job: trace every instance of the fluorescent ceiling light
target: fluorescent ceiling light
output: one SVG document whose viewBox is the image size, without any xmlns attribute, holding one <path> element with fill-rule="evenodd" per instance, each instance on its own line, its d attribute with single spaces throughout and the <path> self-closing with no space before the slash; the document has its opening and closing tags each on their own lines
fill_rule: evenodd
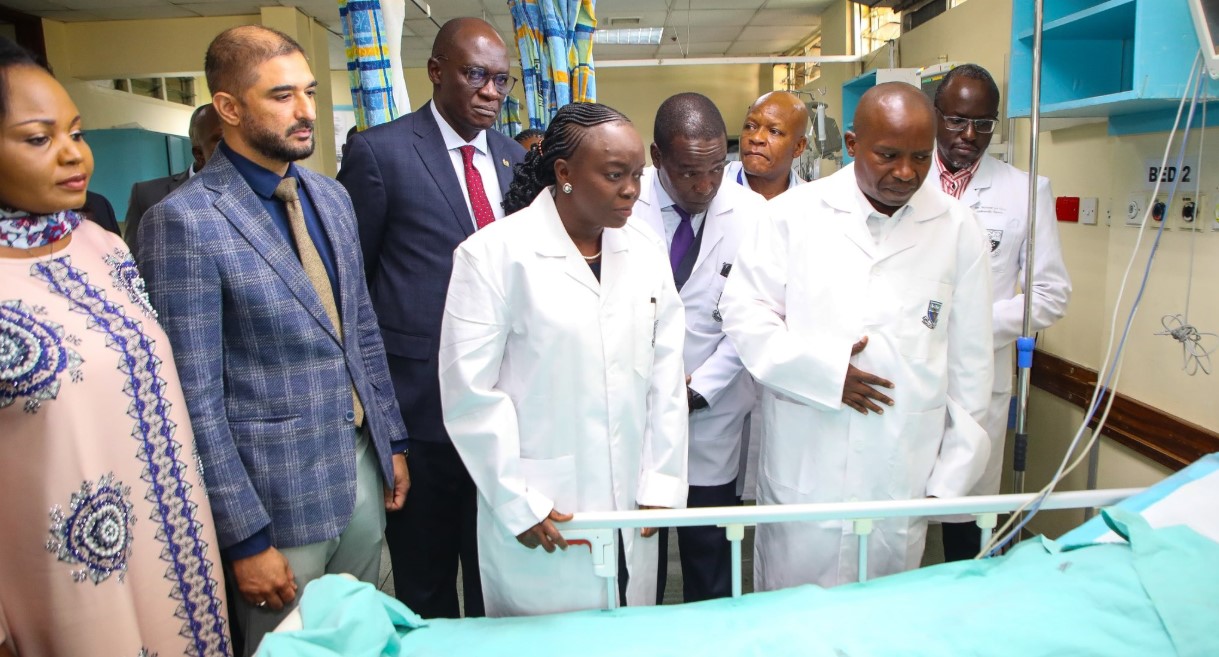
<svg viewBox="0 0 1219 657">
<path fill-rule="evenodd" d="M 593 43 L 609 45 L 656 45 L 660 43 L 663 33 L 663 28 L 658 27 L 650 28 L 612 29 L 595 31 L 593 37 Z"/>
</svg>

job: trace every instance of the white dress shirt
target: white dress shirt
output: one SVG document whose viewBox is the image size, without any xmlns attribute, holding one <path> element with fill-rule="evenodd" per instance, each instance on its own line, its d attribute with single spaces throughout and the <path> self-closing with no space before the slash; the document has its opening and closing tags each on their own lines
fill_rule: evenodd
<svg viewBox="0 0 1219 657">
<path fill-rule="evenodd" d="M 505 215 L 502 205 L 503 196 L 499 184 L 495 164 L 490 154 L 485 131 L 481 131 L 472 141 L 468 142 L 461 138 L 436 109 L 435 102 L 430 102 L 429 107 L 439 127 L 460 185 L 467 208 L 470 212 L 471 223 L 476 225 L 473 218 L 474 212 L 470 202 L 470 196 L 466 184 L 466 177 L 463 159 L 459 149 L 463 146 L 472 145 L 475 149 L 473 161 L 482 178 L 485 193 L 493 210 L 496 220 L 502 219 Z"/>
<path fill-rule="evenodd" d="M 671 248 L 675 233 L 681 221 L 681 217 L 674 208 L 675 202 L 667 193 L 660 181 L 659 174 L 654 177 L 655 197 L 661 209 L 662 218 L 665 230 L 666 246 Z M 691 225 L 695 235 L 698 235 L 707 212 L 705 211 L 695 214 L 691 214 Z"/>
<path fill-rule="evenodd" d="M 865 217 L 867 227 L 877 246 L 883 243 L 886 238 L 904 215 L 910 210 L 909 205 L 904 205 L 891 215 L 886 215 L 876 210 L 864 193 L 856 188 L 856 196 Z"/>
</svg>

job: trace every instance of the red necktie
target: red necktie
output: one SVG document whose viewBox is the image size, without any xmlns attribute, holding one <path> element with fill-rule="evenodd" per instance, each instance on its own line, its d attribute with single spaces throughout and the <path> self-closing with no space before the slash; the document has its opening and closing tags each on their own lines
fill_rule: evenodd
<svg viewBox="0 0 1219 657">
<path fill-rule="evenodd" d="M 477 229 L 481 229 L 494 221 L 495 216 L 486 194 L 480 172 L 474 165 L 473 160 L 475 149 L 473 145 L 466 145 L 459 148 L 463 158 L 467 190 Z"/>
</svg>

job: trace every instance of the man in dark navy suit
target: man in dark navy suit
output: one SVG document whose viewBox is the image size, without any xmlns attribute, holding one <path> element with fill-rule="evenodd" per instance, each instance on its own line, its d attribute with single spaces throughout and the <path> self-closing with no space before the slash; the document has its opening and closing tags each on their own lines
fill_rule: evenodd
<svg viewBox="0 0 1219 657">
<path fill-rule="evenodd" d="M 439 333 L 455 247 L 479 228 L 503 217 L 502 196 L 512 180 L 512 168 L 526 153 L 515 141 L 490 129 L 516 80 L 510 76 L 507 48 L 492 26 L 480 19 L 462 18 L 446 22 L 436 37 L 427 69 L 433 88 L 433 99 L 418 111 L 353 135 L 338 179 L 349 191 L 355 206 L 368 283 L 385 344 L 392 378 L 409 438 L 410 491 L 402 511 L 388 515 L 386 530 L 397 598 L 424 617 L 460 617 L 455 578 L 461 563 L 466 616 L 484 615 L 475 536 L 476 490 L 443 425 L 438 378 Z"/>
</svg>

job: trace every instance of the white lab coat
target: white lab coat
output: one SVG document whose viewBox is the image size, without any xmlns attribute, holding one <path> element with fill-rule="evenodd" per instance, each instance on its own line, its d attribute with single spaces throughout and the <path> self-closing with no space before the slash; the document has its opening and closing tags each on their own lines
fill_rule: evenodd
<svg viewBox="0 0 1219 657">
<path fill-rule="evenodd" d="M 970 491 L 971 495 L 999 494 L 1007 431 L 1014 364 L 1014 342 L 1023 330 L 1024 294 L 1018 289 L 1023 285 L 1028 231 L 1028 173 L 991 157 L 984 157 L 960 200 L 973 210 L 988 240 L 992 275 L 995 370 L 993 392 L 985 424 L 991 445 L 990 454 L 982 478 Z M 1033 281 L 1032 328 L 1034 333 L 1048 327 L 1064 316 L 1071 291 L 1071 283 L 1063 261 L 1052 192 L 1048 178 L 1039 176 L 1036 251 Z M 931 182 L 939 182 L 940 164 L 936 157 Z M 949 519 L 962 522 L 972 520 L 972 516 L 957 516 Z"/>
<path fill-rule="evenodd" d="M 924 185 L 909 202 L 910 208 L 878 247 L 868 230 L 852 165 L 830 176 L 787 192 L 768 203 L 769 218 L 741 251 L 721 302 L 724 326 L 748 369 L 764 387 L 759 486 L 759 503 L 797 503 L 908 499 L 963 496 L 979 477 L 987 449 L 983 420 L 992 384 L 993 361 L 989 264 L 980 229 L 968 209 L 936 188 Z M 857 580 L 857 542 L 848 522 L 762 524 L 756 536 L 755 587 L 763 591 L 807 583 L 829 586 Z M 923 520 L 891 519 L 877 522 L 869 542 L 869 577 L 915 568 L 921 559 L 926 524 Z M 887 393 L 896 403 L 882 414 L 862 415 L 840 403 L 848 363 L 893 381 L 895 388 Z M 870 338 L 865 350 L 852 359 L 850 346 L 863 336 Z"/>
<path fill-rule="evenodd" d="M 687 408 L 681 360 L 683 313 L 665 256 L 653 236 L 632 226 L 604 230 L 600 284 L 564 230 L 548 189 L 528 208 L 478 231 L 456 249 L 440 339 L 439 376 L 445 426 L 479 491 L 478 540 L 482 585 L 488 616 L 531 615 L 602 607 L 606 605 L 605 582 L 594 576 L 589 548 L 577 546 L 551 554 L 521 546 L 515 537 L 543 519 L 553 507 L 563 513 L 636 509 L 639 505 L 684 508 L 687 490 Z M 637 529 L 623 535 L 629 576 L 628 605 L 654 604 L 658 539 L 642 539 Z"/>
<path fill-rule="evenodd" d="M 690 386 L 707 400 L 709 407 L 691 412 L 689 420 L 689 480 L 693 486 L 714 486 L 728 483 L 737 478 L 744 421 L 753 404 L 755 388 L 732 344 L 723 333 L 719 302 L 727 277 L 743 239 L 750 234 L 765 214 L 765 200 L 759 195 L 734 184 L 723 184 L 703 218 L 700 250 L 689 278 L 680 292 L 686 319 L 684 358 L 685 371 L 691 378 Z M 663 241 L 667 240 L 660 198 L 666 198 L 654 168 L 648 167 L 645 171 L 631 221 L 645 225 Z"/>
</svg>

